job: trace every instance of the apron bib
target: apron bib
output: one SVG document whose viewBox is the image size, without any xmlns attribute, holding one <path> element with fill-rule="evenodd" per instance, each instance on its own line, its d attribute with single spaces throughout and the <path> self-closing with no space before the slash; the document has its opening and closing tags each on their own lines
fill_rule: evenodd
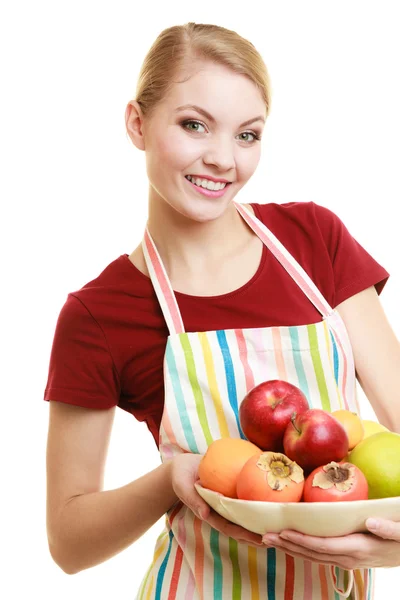
<svg viewBox="0 0 400 600">
<path fill-rule="evenodd" d="M 280 263 L 322 315 L 322 321 L 307 325 L 223 330 L 186 333 L 175 296 L 154 242 L 146 228 L 142 246 L 149 273 L 169 330 L 164 360 L 165 403 L 160 428 L 159 450 L 163 463 L 183 452 L 204 454 L 212 441 L 224 437 L 245 438 L 239 423 L 239 404 L 251 388 L 265 380 L 282 379 L 298 386 L 308 398 L 310 407 L 332 411 L 343 408 L 359 413 L 354 363 L 350 342 L 343 322 L 338 312 L 332 309 L 307 274 L 268 228 L 244 206 L 234 202 L 235 208 Z M 141 584 L 136 600 L 334 600 L 349 598 L 356 600 L 371 600 L 373 592 L 374 574 L 373 569 L 346 570 L 292 557 L 280 549 L 252 547 L 223 535 L 200 519 L 180 500 L 166 514 L 165 528 L 157 539 L 152 563 Z"/>
</svg>

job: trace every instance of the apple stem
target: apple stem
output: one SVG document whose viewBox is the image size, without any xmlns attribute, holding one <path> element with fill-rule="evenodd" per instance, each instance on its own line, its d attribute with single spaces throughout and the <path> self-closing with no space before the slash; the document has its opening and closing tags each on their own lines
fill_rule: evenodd
<svg viewBox="0 0 400 600">
<path fill-rule="evenodd" d="M 296 427 L 295 420 L 297 416 L 297 413 L 295 412 L 293 412 L 291 416 L 291 421 L 294 427 L 298 433 L 299 434 L 302 432 Z"/>
</svg>

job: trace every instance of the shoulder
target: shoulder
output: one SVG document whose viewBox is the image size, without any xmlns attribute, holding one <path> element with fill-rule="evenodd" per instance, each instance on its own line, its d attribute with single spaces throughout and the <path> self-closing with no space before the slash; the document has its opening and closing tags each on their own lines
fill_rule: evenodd
<svg viewBox="0 0 400 600">
<path fill-rule="evenodd" d="M 279 239 L 283 243 L 291 246 L 291 239 L 297 244 L 306 241 L 314 246 L 323 245 L 331 256 L 335 251 L 337 244 L 352 238 L 343 222 L 336 213 L 324 206 L 312 201 L 300 202 L 257 204 L 251 204 L 256 215 Z"/>
<path fill-rule="evenodd" d="M 148 299 L 151 289 L 150 280 L 133 265 L 127 254 L 123 254 L 107 265 L 100 273 L 90 280 L 80 288 L 70 292 L 69 297 L 73 297 L 76 300 L 71 300 L 71 305 L 79 302 L 88 308 L 121 301 L 123 302 L 126 297 L 143 298 Z"/>
<path fill-rule="evenodd" d="M 70 292 L 77 296 L 84 294 L 89 294 L 94 292 L 103 290 L 111 286 L 120 286 L 126 284 L 127 275 L 129 268 L 130 261 L 127 255 L 123 254 L 104 267 L 95 277 L 91 279 L 80 288 Z"/>
<path fill-rule="evenodd" d="M 312 219 L 313 221 L 317 221 L 322 223 L 327 222 L 340 222 L 339 217 L 331 210 L 313 201 L 304 201 L 302 202 L 272 203 L 250 203 L 257 217 L 264 222 L 268 221 L 272 224 L 281 222 L 297 224 L 308 222 Z"/>
<path fill-rule="evenodd" d="M 92 335 L 97 335 L 100 331 L 103 335 L 107 335 L 119 325 L 134 324 L 142 319 L 144 314 L 149 313 L 149 307 L 154 293 L 149 279 L 138 270 L 130 261 L 128 255 L 124 254 L 107 265 L 99 274 L 79 288 L 69 292 L 58 316 L 58 331 L 63 332 L 67 335 L 76 335 L 81 331 L 92 332 Z"/>
<path fill-rule="evenodd" d="M 304 242 L 310 243 L 314 246 L 322 244 L 328 248 L 332 245 L 333 238 L 337 237 L 339 231 L 343 224 L 339 217 L 329 209 L 312 201 L 307 202 L 269 203 L 265 204 L 251 203 L 254 213 L 278 238 L 284 245 L 295 246 Z"/>
</svg>

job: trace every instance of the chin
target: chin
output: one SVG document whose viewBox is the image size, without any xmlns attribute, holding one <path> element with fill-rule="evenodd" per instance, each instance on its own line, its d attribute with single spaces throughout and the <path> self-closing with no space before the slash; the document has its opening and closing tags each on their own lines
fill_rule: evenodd
<svg viewBox="0 0 400 600">
<path fill-rule="evenodd" d="M 205 223 L 213 221 L 221 217 L 230 206 L 232 200 L 221 202 L 210 201 L 208 198 L 206 202 L 194 203 L 189 205 L 191 206 L 185 205 L 177 209 L 180 214 L 192 221 L 199 223 Z"/>
</svg>

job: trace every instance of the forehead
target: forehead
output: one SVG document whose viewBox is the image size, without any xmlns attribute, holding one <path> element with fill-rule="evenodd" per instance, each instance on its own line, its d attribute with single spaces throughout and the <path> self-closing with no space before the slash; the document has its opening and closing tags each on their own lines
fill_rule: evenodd
<svg viewBox="0 0 400 600">
<path fill-rule="evenodd" d="M 204 61 L 189 69 L 182 69 L 174 79 L 179 83 L 174 83 L 162 103 L 164 112 L 166 108 L 169 113 L 174 113 L 175 109 L 182 105 L 193 104 L 201 107 L 213 115 L 216 120 L 222 122 L 230 120 L 235 123 L 240 123 L 257 115 L 266 116 L 266 108 L 260 91 L 252 81 L 244 75 L 236 73 L 224 66 Z"/>
</svg>

